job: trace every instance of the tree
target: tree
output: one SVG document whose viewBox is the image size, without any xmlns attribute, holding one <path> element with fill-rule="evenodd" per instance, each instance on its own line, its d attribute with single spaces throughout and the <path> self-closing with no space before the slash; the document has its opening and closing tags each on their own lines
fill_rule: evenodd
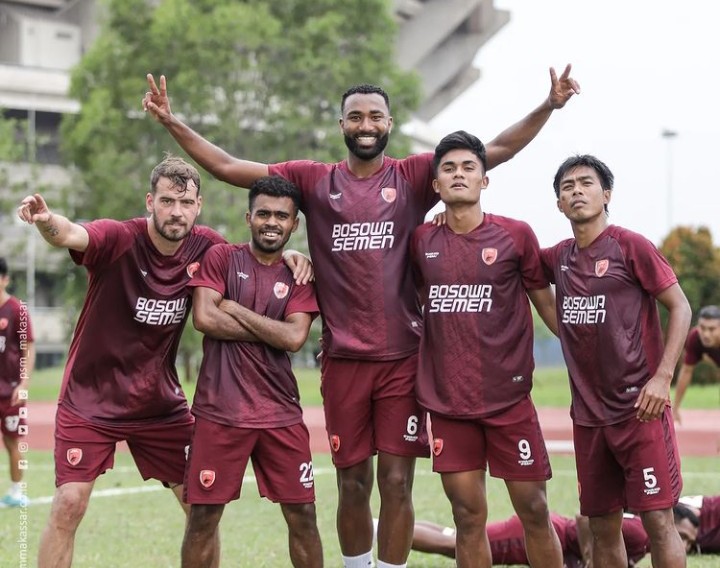
<svg viewBox="0 0 720 568">
<path fill-rule="evenodd" d="M 71 95 L 82 103 L 80 113 L 66 116 L 62 125 L 62 147 L 66 156 L 78 169 L 84 189 L 80 200 L 75 196 L 76 218 L 129 217 L 144 213 L 142 195 L 147 191 L 150 172 L 166 151 L 182 153 L 165 131 L 141 113 L 140 100 L 147 87 L 145 74 L 166 74 L 174 111 L 193 128 L 234 155 L 262 162 L 276 162 L 292 159 L 340 160 L 346 152 L 337 126 L 340 96 L 351 85 L 366 82 L 382 85 L 391 95 L 396 122 L 400 123 L 419 102 L 419 83 L 414 74 L 398 70 L 392 57 L 396 29 L 389 0 L 350 2 L 343 0 L 171 0 L 107 0 L 107 15 L 97 40 L 72 75 Z M 234 241 L 248 238 L 243 217 L 247 201 L 246 193 L 231 190 L 204 174 L 202 188 L 204 204 L 201 220 Z M 396 128 L 389 152 L 407 154 L 409 142 Z M 295 239 L 292 246 L 303 248 Z"/>
<path fill-rule="evenodd" d="M 720 251 L 714 244 L 710 230 L 706 227 L 693 228 L 687 227 L 677 227 L 670 232 L 661 245 L 660 249 L 672 266 L 695 314 L 703 306 L 711 304 L 720 305 Z M 720 374 L 714 366 L 701 363 L 695 368 L 693 382 L 699 384 L 717 381 Z"/>
<path fill-rule="evenodd" d="M 687 297 L 694 312 L 709 304 L 720 304 L 720 289 L 717 284 L 720 280 L 720 250 L 714 246 L 710 230 L 706 227 L 693 228 L 687 227 L 677 227 L 670 232 L 661 245 L 660 249 L 672 266 Z"/>
</svg>

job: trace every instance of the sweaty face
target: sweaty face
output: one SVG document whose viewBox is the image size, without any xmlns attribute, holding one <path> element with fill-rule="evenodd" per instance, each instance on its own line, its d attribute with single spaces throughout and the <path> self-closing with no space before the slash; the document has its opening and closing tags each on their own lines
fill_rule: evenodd
<svg viewBox="0 0 720 568">
<path fill-rule="evenodd" d="M 298 226 L 298 222 L 293 201 L 288 197 L 273 197 L 265 195 L 258 195 L 253 204 L 253 209 L 246 216 L 247 223 L 251 230 L 253 247 L 264 253 L 272 254 L 282 249 Z"/>
<path fill-rule="evenodd" d="M 488 181 L 481 161 L 474 153 L 466 149 L 454 149 L 445 154 L 441 159 L 436 177 L 433 183 L 435 191 L 439 193 L 442 201 L 448 205 L 459 204 L 475 204 L 479 202 L 481 190 L 487 187 Z"/>
<path fill-rule="evenodd" d="M 699 318 L 698 323 L 698 329 L 700 340 L 704 347 L 709 348 L 720 348 L 720 319 Z"/>
<path fill-rule="evenodd" d="M 600 180 L 594 169 L 587 166 L 580 166 L 565 173 L 560 182 L 557 205 L 567 218 L 576 223 L 584 223 L 592 221 L 605 214 L 605 206 L 610 200 L 610 190 L 603 190 Z"/>
<path fill-rule="evenodd" d="M 370 94 L 353 94 L 346 99 L 340 124 L 347 148 L 353 155 L 363 160 L 371 160 L 383 153 L 387 145 L 392 127 L 392 118 L 383 97 L 375 93 Z"/>
<path fill-rule="evenodd" d="M 151 213 L 155 230 L 165 239 L 172 242 L 182 241 L 189 233 L 194 225 L 201 208 L 201 199 L 198 195 L 197 188 L 192 180 L 188 181 L 186 188 L 175 186 L 169 178 L 161 177 L 157 184 L 155 194 L 148 194 L 146 198 L 146 208 Z"/>
</svg>

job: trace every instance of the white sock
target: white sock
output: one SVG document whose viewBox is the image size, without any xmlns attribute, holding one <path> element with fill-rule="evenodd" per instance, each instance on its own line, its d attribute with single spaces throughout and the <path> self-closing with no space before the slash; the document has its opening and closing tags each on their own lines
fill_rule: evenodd
<svg viewBox="0 0 720 568">
<path fill-rule="evenodd" d="M 407 568 L 407 563 L 399 564 L 401 565 L 387 563 L 383 561 L 379 560 L 378 561 L 377 568 Z"/>
<path fill-rule="evenodd" d="M 343 556 L 343 564 L 344 568 L 367 568 L 373 566 L 373 559 L 372 550 L 358 556 L 351 557 Z"/>
<path fill-rule="evenodd" d="M 8 493 L 14 497 L 20 497 L 22 494 L 21 486 L 21 482 L 12 482 L 9 490 Z"/>
</svg>

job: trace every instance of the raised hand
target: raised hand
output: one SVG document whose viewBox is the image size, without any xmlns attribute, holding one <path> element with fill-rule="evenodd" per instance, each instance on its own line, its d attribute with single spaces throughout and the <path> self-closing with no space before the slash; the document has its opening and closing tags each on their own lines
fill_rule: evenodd
<svg viewBox="0 0 720 568">
<path fill-rule="evenodd" d="M 167 121 L 172 115 L 169 99 L 167 95 L 166 79 L 164 75 L 160 75 L 160 85 L 158 89 L 152 74 L 147 74 L 147 79 L 150 91 L 146 92 L 142 100 L 142 106 L 144 111 L 149 113 L 153 118 L 159 122 Z"/>
<path fill-rule="evenodd" d="M 42 223 L 47 223 L 50 219 L 52 215 L 43 198 L 40 194 L 34 194 L 23 199 L 17 210 L 18 217 L 23 221 L 29 224 L 33 224 L 37 222 Z"/>
<path fill-rule="evenodd" d="M 552 66 L 550 69 L 551 87 L 548 98 L 553 109 L 557 109 L 562 108 L 573 95 L 580 94 L 580 87 L 577 81 L 570 76 L 572 66 L 569 63 L 560 77 L 558 78 L 555 70 Z"/>
</svg>

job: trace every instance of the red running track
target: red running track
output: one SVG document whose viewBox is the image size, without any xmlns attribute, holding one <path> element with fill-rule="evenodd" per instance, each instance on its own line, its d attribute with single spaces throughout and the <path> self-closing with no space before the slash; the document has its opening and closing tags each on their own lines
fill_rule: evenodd
<svg viewBox="0 0 720 568">
<path fill-rule="evenodd" d="M 675 425 L 681 456 L 712 456 L 720 454 L 720 410 L 698 410 L 686 409 L 682 411 L 683 425 Z M 30 450 L 53 450 L 54 419 L 56 410 L 56 403 L 29 402 L 28 407 L 28 433 L 26 441 Z M 572 427 L 568 409 L 562 408 L 537 408 L 545 439 L 551 452 L 572 453 Z M 324 427 L 324 417 L 321 407 L 309 407 L 303 412 L 310 434 L 312 452 L 329 452 L 329 447 Z"/>
</svg>

